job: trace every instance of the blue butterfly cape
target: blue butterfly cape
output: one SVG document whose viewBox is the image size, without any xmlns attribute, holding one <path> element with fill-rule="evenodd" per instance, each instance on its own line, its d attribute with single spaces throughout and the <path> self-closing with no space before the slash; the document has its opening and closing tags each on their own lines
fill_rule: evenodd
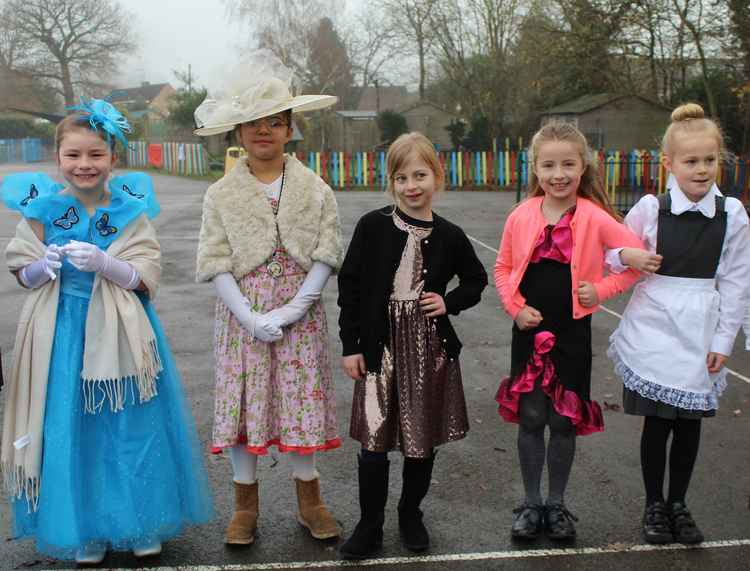
<svg viewBox="0 0 750 571">
<path fill-rule="evenodd" d="M 61 245 L 71 240 L 85 240 L 105 248 L 120 235 L 125 227 L 143 214 L 152 219 L 158 215 L 160 209 L 150 177 L 144 173 L 135 172 L 113 177 L 109 182 L 108 187 L 111 193 L 110 205 L 97 208 L 93 214 L 89 215 L 75 196 L 60 192 L 66 187 L 44 173 L 19 173 L 6 176 L 0 185 L 0 196 L 7 207 L 21 213 L 25 218 L 39 221 L 45 228 L 45 243 L 55 243 Z"/>
</svg>

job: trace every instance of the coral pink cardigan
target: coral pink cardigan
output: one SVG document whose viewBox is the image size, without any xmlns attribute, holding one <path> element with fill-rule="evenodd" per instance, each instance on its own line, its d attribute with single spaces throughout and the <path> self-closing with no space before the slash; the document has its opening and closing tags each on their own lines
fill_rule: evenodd
<svg viewBox="0 0 750 571">
<path fill-rule="evenodd" d="M 571 222 L 573 241 L 573 250 L 570 264 L 572 277 L 573 318 L 581 318 L 596 311 L 599 305 L 587 308 L 580 305 L 576 290 L 580 282 L 587 281 L 593 284 L 601 302 L 626 291 L 639 279 L 640 273 L 632 268 L 620 274 L 611 274 L 603 278 L 605 264 L 604 259 L 606 249 L 625 247 L 643 248 L 642 242 L 624 225 L 618 222 L 595 203 L 585 198 L 577 197 L 575 214 Z M 501 245 L 494 269 L 495 284 L 505 310 L 514 319 L 526 303 L 519 288 L 539 236 L 547 224 L 541 209 L 543 197 L 532 197 L 521 203 L 508 217 L 503 232 Z"/>
</svg>

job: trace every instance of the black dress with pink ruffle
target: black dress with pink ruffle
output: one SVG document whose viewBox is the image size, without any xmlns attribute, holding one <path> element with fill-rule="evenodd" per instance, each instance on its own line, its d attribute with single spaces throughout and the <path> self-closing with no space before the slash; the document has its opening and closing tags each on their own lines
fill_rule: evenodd
<svg viewBox="0 0 750 571">
<path fill-rule="evenodd" d="M 591 343 L 591 315 L 578 319 L 573 319 L 572 282 L 570 263 L 573 248 L 570 223 L 576 211 L 571 210 L 555 225 L 547 226 L 538 241 L 519 288 L 528 305 L 540 311 L 544 320 L 537 327 L 523 332 L 514 324 L 512 334 L 511 361 L 511 374 L 501 382 L 496 398 L 499 406 L 499 414 L 508 422 L 519 422 L 519 404 L 521 395 L 540 387 L 552 401 L 556 412 L 571 419 L 579 436 L 604 430 L 603 416 L 599 404 L 590 400 L 592 354 Z"/>
</svg>

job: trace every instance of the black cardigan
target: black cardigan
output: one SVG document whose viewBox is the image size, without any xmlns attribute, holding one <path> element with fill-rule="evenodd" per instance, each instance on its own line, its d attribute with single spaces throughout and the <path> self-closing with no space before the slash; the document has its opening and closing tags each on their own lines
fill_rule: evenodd
<svg viewBox="0 0 750 571">
<path fill-rule="evenodd" d="M 384 348 L 389 341 L 387 306 L 392 289 L 395 273 L 398 268 L 407 240 L 407 233 L 397 228 L 392 219 L 393 206 L 389 206 L 368 213 L 361 218 L 356 227 L 338 277 L 340 315 L 339 324 L 344 356 L 363 353 L 368 371 L 379 372 Z M 477 304 L 487 283 L 487 275 L 466 235 L 460 227 L 433 213 L 433 229 L 428 238 L 421 240 L 425 284 L 424 291 L 437 293 L 443 296 L 448 314 L 454 315 Z M 447 316 L 436 317 L 437 328 L 447 354 L 452 360 L 460 354 L 461 344 Z M 447 285 L 454 276 L 458 276 L 460 284 L 446 295 Z M 420 224 L 399 211 L 404 220 Z"/>
</svg>

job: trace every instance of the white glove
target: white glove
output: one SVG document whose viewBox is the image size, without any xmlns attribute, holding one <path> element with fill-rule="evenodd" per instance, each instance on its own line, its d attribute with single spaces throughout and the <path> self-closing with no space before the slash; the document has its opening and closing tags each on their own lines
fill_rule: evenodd
<svg viewBox="0 0 750 571">
<path fill-rule="evenodd" d="M 268 320 L 267 315 L 256 312 L 251 309 L 249 300 L 244 297 L 231 273 L 223 273 L 215 276 L 213 282 L 218 296 L 244 328 L 252 337 L 264 342 L 270 343 L 279 340 L 283 335 L 281 329 Z"/>
<path fill-rule="evenodd" d="M 53 244 L 46 247 L 44 255 L 38 260 L 26 266 L 19 271 L 18 278 L 25 287 L 32 289 L 37 288 L 49 281 L 57 278 L 62 264 L 62 259 L 63 253 L 61 248 Z"/>
<path fill-rule="evenodd" d="M 140 275 L 130 263 L 118 259 L 108 254 L 95 245 L 90 243 L 72 240 L 61 248 L 72 265 L 81 271 L 90 272 L 96 272 L 125 289 L 131 290 L 136 288 L 141 282 Z"/>
<path fill-rule="evenodd" d="M 314 302 L 320 299 L 323 290 L 332 272 L 332 268 L 324 263 L 316 261 L 311 268 L 297 294 L 286 304 L 278 308 L 272 310 L 266 314 L 271 322 L 275 325 L 282 327 L 287 326 L 296 322 L 304 316 Z"/>
</svg>

